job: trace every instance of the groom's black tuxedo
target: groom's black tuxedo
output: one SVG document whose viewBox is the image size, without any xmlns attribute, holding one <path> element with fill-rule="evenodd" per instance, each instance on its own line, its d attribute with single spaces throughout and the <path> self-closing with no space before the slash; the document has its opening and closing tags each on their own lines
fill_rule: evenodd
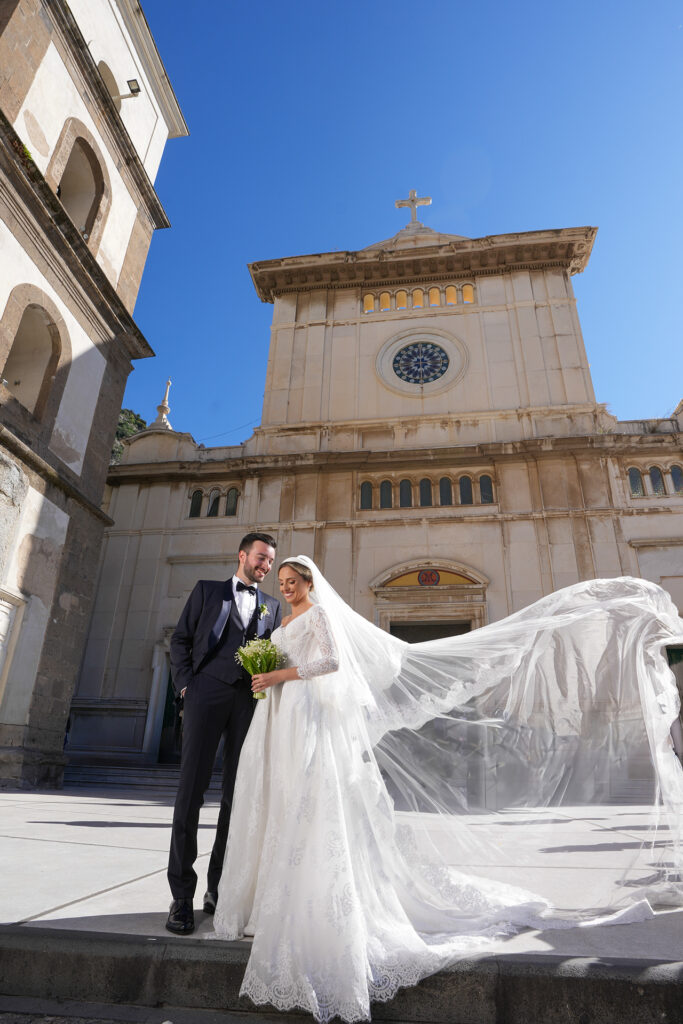
<svg viewBox="0 0 683 1024">
<path fill-rule="evenodd" d="M 224 582 L 201 580 L 196 584 L 185 606 L 171 640 L 171 665 L 174 688 L 178 694 L 191 685 L 195 673 L 203 671 L 230 684 L 249 679 L 235 660 L 235 652 L 246 640 L 256 637 L 268 637 L 281 622 L 281 610 L 278 600 L 256 590 L 256 610 L 248 627 L 244 628 L 233 598 L 231 579 Z M 259 609 L 262 604 L 266 604 L 266 614 L 260 614 Z"/>
<path fill-rule="evenodd" d="M 280 603 L 275 599 L 256 590 L 256 606 L 248 626 L 244 626 L 235 601 L 231 579 L 224 582 L 202 580 L 196 584 L 186 604 L 171 640 L 171 666 L 174 687 L 178 695 L 184 689 L 183 742 L 179 786 L 175 804 L 168 876 L 174 899 L 193 898 L 197 880 L 193 865 L 197 855 L 197 832 L 200 808 L 209 783 L 220 739 L 224 737 L 222 797 L 216 836 L 208 870 L 208 889 L 216 892 L 222 868 L 239 753 L 250 724 L 254 708 L 249 676 L 234 659 L 237 649 L 250 639 L 269 636 L 281 621 Z"/>
</svg>

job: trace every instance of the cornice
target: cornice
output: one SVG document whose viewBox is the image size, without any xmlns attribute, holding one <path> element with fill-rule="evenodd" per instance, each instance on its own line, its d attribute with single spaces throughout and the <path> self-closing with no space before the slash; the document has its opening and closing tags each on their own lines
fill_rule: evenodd
<svg viewBox="0 0 683 1024">
<path fill-rule="evenodd" d="M 67 46 L 83 79 L 104 115 L 105 124 L 115 145 L 122 157 L 122 161 L 133 179 L 149 216 L 155 228 L 170 228 L 170 223 L 143 164 L 94 61 L 89 48 L 65 0 L 43 0 L 56 28 Z"/>
<path fill-rule="evenodd" d="M 564 268 L 570 274 L 582 272 L 587 264 L 597 232 L 596 227 L 578 227 L 492 236 L 476 239 L 464 239 L 412 249 L 347 251 L 307 255 L 250 263 L 249 270 L 257 293 L 263 302 L 273 302 L 278 295 L 322 288 L 337 289 L 358 287 L 395 286 L 403 284 L 506 273 L 524 269 Z"/>
<path fill-rule="evenodd" d="M 0 110 L 0 190 L 20 222 L 24 221 L 27 232 L 32 226 L 35 242 L 44 249 L 44 255 L 83 311 L 92 319 L 92 310 L 85 310 L 83 296 L 106 325 L 108 334 L 124 346 L 130 359 L 147 358 L 154 353 L 116 291 L 38 168 L 28 154 L 21 140 Z M 25 223 L 28 215 L 33 223 Z"/>
<path fill-rule="evenodd" d="M 676 537 L 629 539 L 627 543 L 635 549 L 648 548 L 666 548 L 676 546 L 683 546 L 683 536 Z"/>
<path fill-rule="evenodd" d="M 137 51 L 145 62 L 149 80 L 169 130 L 169 138 L 188 137 L 189 131 L 143 10 L 138 0 L 117 0 L 117 5 L 127 30 Z"/>
<path fill-rule="evenodd" d="M 581 415 L 605 413 L 607 406 L 603 403 L 572 403 L 572 404 L 519 407 L 504 409 L 475 409 L 452 413 L 424 413 L 406 411 L 402 416 L 338 420 L 310 420 L 292 424 L 286 423 L 255 427 L 253 433 L 254 437 L 307 435 L 319 431 L 326 435 L 357 430 L 364 431 L 394 429 L 418 424 L 467 423 L 513 419 L 521 420 L 542 417 L 569 417 Z"/>
<path fill-rule="evenodd" d="M 368 473 L 421 467 L 426 473 L 430 467 L 448 466 L 456 463 L 460 466 L 508 461 L 536 461 L 587 453 L 601 457 L 630 455 L 646 446 L 637 442 L 652 442 L 651 435 L 596 434 L 552 438 L 548 437 L 460 446 L 452 445 L 441 448 L 400 449 L 379 451 L 357 450 L 255 455 L 204 462 L 180 460 L 119 465 L 111 467 L 106 483 L 112 486 L 143 480 L 156 482 L 215 481 L 224 476 L 248 478 L 282 474 L 300 474 L 340 470 Z M 667 447 L 680 452 L 680 437 L 665 434 Z M 656 447 L 661 451 L 662 441 Z"/>
</svg>

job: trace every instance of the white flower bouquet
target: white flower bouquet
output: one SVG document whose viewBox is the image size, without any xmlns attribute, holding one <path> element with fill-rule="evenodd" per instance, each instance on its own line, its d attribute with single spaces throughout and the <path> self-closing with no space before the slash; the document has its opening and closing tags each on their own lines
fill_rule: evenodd
<svg viewBox="0 0 683 1024">
<path fill-rule="evenodd" d="M 251 676 L 273 671 L 281 665 L 285 659 L 283 654 L 275 644 L 269 639 L 260 638 L 252 640 L 238 649 L 235 656 L 236 660 L 246 671 Z M 264 690 L 253 694 L 255 699 L 263 699 L 268 695 Z"/>
</svg>

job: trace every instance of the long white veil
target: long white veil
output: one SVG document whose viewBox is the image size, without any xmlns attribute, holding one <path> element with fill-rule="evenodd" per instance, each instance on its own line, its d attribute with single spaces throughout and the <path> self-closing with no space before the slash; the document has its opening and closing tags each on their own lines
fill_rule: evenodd
<svg viewBox="0 0 683 1024">
<path fill-rule="evenodd" d="M 672 745 L 671 730 L 679 715 L 680 696 L 666 657 L 666 645 L 683 642 L 683 622 L 666 591 L 647 581 L 629 578 L 586 581 L 556 592 L 503 620 L 465 634 L 412 646 L 382 631 L 351 610 L 307 556 L 295 556 L 313 572 L 314 598 L 326 610 L 339 651 L 340 663 L 329 697 L 343 707 L 359 707 L 369 740 L 394 803 L 397 830 L 434 862 L 528 888 L 551 902 L 562 917 L 615 910 L 628 904 L 683 905 L 683 770 Z"/>
</svg>

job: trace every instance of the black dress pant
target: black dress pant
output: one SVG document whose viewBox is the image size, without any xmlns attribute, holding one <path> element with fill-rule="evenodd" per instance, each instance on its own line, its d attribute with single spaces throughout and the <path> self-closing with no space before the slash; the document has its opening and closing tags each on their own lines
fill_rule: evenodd
<svg viewBox="0 0 683 1024">
<path fill-rule="evenodd" d="M 240 751 L 252 719 L 255 703 L 247 680 L 230 685 L 199 671 L 186 691 L 184 702 L 182 750 L 179 785 L 175 803 L 168 871 L 168 878 L 173 898 L 193 898 L 198 878 L 193 866 L 197 856 L 197 834 L 200 810 L 209 784 L 220 739 L 224 738 L 222 797 L 215 840 L 208 869 L 207 888 L 216 892 L 222 870 L 228 832 L 233 793 Z"/>
</svg>

